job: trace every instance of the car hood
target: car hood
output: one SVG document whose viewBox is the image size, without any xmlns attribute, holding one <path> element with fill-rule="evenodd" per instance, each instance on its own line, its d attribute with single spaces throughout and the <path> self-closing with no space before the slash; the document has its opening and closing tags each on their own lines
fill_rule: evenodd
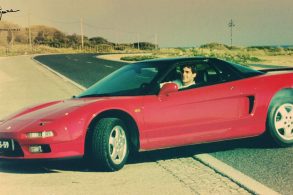
<svg viewBox="0 0 293 195">
<path fill-rule="evenodd" d="M 89 104 L 95 102 L 104 100 L 104 98 L 92 98 L 88 99 L 72 99 L 60 101 L 51 102 L 43 104 L 29 108 L 27 108 L 0 122 L 0 131 L 6 131 L 20 130 L 31 125 L 35 124 L 46 123 L 50 123 L 58 119 L 65 117 L 78 108 Z"/>
</svg>

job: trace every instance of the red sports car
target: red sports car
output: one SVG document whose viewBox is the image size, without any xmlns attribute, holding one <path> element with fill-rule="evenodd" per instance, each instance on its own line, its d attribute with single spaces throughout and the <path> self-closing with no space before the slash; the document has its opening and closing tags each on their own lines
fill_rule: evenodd
<svg viewBox="0 0 293 195">
<path fill-rule="evenodd" d="M 103 167 L 111 172 L 121 169 L 127 160 L 130 150 L 143 151 L 224 140 L 236 139 L 257 136 L 265 132 L 271 137 L 273 142 L 281 146 L 290 146 L 293 142 L 293 68 L 274 69 L 260 71 L 214 58 L 196 57 L 194 58 L 185 58 L 150 60 L 124 66 L 96 83 L 78 96 L 68 100 L 51 102 L 27 108 L 0 121 L 0 159 L 50 159 L 72 157 L 87 157 L 96 167 Z M 194 79 L 192 84 L 181 87 L 174 81 L 184 81 L 185 66 L 193 67 L 192 78 Z"/>
</svg>

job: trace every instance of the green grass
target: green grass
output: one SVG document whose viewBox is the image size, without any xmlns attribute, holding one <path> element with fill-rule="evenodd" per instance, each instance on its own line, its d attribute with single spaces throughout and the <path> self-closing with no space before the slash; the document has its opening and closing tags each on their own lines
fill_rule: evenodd
<svg viewBox="0 0 293 195">
<path fill-rule="evenodd" d="M 156 51 L 154 51 L 152 55 L 137 55 L 121 57 L 120 59 L 126 61 L 139 61 L 158 58 L 171 57 L 189 57 L 198 56 L 213 57 L 245 65 L 262 61 L 259 57 L 255 56 L 243 49 L 231 50 L 226 50 L 228 49 L 222 50 L 214 50 L 203 48 L 194 48 L 188 49 L 174 48 L 170 48 L 168 49 L 164 49 Z"/>
<path fill-rule="evenodd" d="M 97 51 L 84 50 L 82 51 L 78 49 L 68 48 L 57 48 L 41 45 L 33 45 L 31 48 L 29 45 L 25 44 L 18 44 L 16 45 L 10 46 L 8 47 L 0 46 L 0 56 L 14 56 L 19 55 L 38 54 L 43 54 L 62 53 L 85 53 L 83 52 L 92 53 Z"/>
</svg>

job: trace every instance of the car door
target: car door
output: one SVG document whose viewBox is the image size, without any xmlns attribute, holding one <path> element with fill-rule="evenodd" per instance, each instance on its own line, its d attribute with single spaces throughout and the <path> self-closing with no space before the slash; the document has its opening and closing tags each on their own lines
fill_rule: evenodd
<svg viewBox="0 0 293 195">
<path fill-rule="evenodd" d="M 174 92 L 164 96 L 157 95 L 145 96 L 144 101 L 144 107 L 143 111 L 146 128 L 145 134 L 148 139 L 148 149 L 163 148 L 205 142 L 222 139 L 229 137 L 229 131 L 232 129 L 231 122 L 237 120 L 242 117 L 248 115 L 249 110 L 249 101 L 247 97 L 241 95 L 241 89 L 239 89 L 235 86 L 235 82 L 214 82 L 214 83 L 180 91 Z M 210 76 L 215 73 L 211 72 Z"/>
</svg>

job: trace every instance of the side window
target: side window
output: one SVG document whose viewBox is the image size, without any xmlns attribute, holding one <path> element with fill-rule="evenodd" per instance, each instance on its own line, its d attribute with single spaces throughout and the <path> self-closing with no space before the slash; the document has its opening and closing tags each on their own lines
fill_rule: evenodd
<svg viewBox="0 0 293 195">
<path fill-rule="evenodd" d="M 197 83 L 200 83 L 205 80 L 207 75 L 204 75 L 198 72 L 198 71 L 202 72 L 207 69 L 208 65 L 205 60 L 195 60 L 191 61 L 187 61 L 174 64 L 172 69 L 163 79 L 160 83 L 160 87 L 162 87 L 165 83 L 172 82 L 177 84 L 179 89 L 180 90 L 184 90 L 197 87 Z"/>
<path fill-rule="evenodd" d="M 216 83 L 218 83 L 222 81 L 218 71 L 215 70 L 217 69 L 212 68 L 214 67 L 209 66 L 206 71 L 207 71 L 207 82 L 211 84 Z"/>
<path fill-rule="evenodd" d="M 168 82 L 180 79 L 181 77 L 180 67 L 178 66 L 177 66 L 171 70 L 168 74 L 162 81 L 163 82 Z"/>
<path fill-rule="evenodd" d="M 219 73 L 214 67 L 207 63 L 200 63 L 202 64 L 197 64 L 196 67 L 197 73 L 196 78 L 196 82 L 204 85 L 208 85 L 217 83 L 221 82 L 221 76 L 220 78 Z"/>
<path fill-rule="evenodd" d="M 217 71 L 218 72 L 222 82 L 226 82 L 236 80 L 240 79 L 239 78 L 239 76 L 233 71 L 222 64 L 217 64 L 217 66 L 214 66 Z"/>
<path fill-rule="evenodd" d="M 160 83 L 160 87 L 162 87 L 165 83 L 172 82 L 176 83 L 178 86 L 180 91 L 183 90 L 200 87 L 212 85 L 220 83 L 227 82 L 233 80 L 235 80 L 235 74 L 229 69 L 226 70 L 225 66 L 222 66 L 218 64 L 214 64 L 210 61 L 206 59 L 202 60 L 197 60 L 181 62 L 176 64 L 175 63 L 173 68 Z M 184 81 L 183 72 L 182 72 L 185 67 L 193 67 L 192 69 L 196 74 L 196 75 L 193 79 L 193 84 L 185 85 Z"/>
<path fill-rule="evenodd" d="M 197 72 L 197 76 L 198 82 L 202 83 L 205 85 L 209 85 L 226 82 L 236 80 L 238 79 L 237 75 L 232 71 L 224 66 L 222 66 L 219 64 L 215 65 L 211 63 L 208 63 L 204 65 L 206 66 L 202 66 L 202 68 L 199 67 Z"/>
</svg>

